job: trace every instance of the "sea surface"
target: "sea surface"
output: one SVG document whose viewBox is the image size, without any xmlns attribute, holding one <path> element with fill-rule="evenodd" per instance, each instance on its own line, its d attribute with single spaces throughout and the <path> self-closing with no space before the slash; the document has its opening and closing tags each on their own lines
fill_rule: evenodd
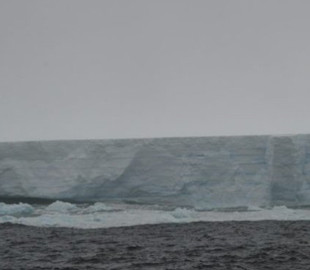
<svg viewBox="0 0 310 270">
<path fill-rule="evenodd" d="M 0 224 L 0 269 L 7 270 L 21 270 L 52 269 L 56 270 L 91 269 L 207 269 L 260 269 L 277 269 L 286 270 L 309 269 L 310 261 L 310 221 L 241 221 L 176 223 L 131 226 L 95 229 L 60 228 L 54 227 L 37 227 L 6 223 Z"/>
<path fill-rule="evenodd" d="M 208 211 L 200 211 L 190 208 L 174 208 L 155 205 L 113 204 L 99 202 L 78 204 L 60 201 L 45 204 L 31 203 L 0 203 L 0 270 L 19 269 L 29 270 L 42 269 L 66 270 L 81 269 L 270 269 L 310 269 L 310 209 L 294 209 L 283 206 L 268 208 L 251 207 L 235 209 L 215 209 Z"/>
</svg>

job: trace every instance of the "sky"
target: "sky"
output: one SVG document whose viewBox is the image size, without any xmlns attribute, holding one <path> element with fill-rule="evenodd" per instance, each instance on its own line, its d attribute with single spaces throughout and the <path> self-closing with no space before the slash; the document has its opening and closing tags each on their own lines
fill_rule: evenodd
<svg viewBox="0 0 310 270">
<path fill-rule="evenodd" d="M 149 0 L 0 0 L 0 141 L 11 141 L 164 137 L 310 133 L 310 31 L 310 0 Z"/>
</svg>

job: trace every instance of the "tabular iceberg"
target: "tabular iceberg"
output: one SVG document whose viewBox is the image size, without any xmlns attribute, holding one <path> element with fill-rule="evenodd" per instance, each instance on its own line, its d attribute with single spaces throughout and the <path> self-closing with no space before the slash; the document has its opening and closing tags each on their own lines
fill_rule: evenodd
<svg viewBox="0 0 310 270">
<path fill-rule="evenodd" d="M 162 204 L 178 207 L 188 206 L 198 209 L 228 208 L 248 206 L 270 206 L 283 205 L 291 207 L 310 206 L 310 135 L 296 135 L 294 136 L 253 136 L 141 139 L 30 142 L 0 143 L 0 198 L 21 197 L 76 201 L 128 202 L 146 204 Z"/>
</svg>

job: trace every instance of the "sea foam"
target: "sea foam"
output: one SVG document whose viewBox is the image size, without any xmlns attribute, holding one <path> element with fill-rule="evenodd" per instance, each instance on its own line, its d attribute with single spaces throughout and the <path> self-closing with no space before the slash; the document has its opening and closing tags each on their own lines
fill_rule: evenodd
<svg viewBox="0 0 310 270">
<path fill-rule="evenodd" d="M 211 222 L 218 221 L 230 221 L 234 220 L 239 221 L 250 220 L 248 221 L 269 220 L 310 220 L 310 210 L 304 209 L 291 209 L 284 206 L 279 206 L 268 209 L 260 208 L 252 208 L 247 211 L 198 211 L 193 209 L 179 208 L 168 210 L 160 210 L 155 208 L 140 206 L 140 207 L 128 205 L 104 205 L 100 204 L 86 205 L 70 205 L 64 202 L 57 202 L 45 207 L 39 206 L 31 206 L 26 204 L 10 205 L 0 203 L 0 223 L 4 223 L 8 222 L 27 225 L 45 227 L 58 227 L 89 228 L 101 228 L 163 223 L 183 223 L 203 221 L 207 221 Z"/>
</svg>

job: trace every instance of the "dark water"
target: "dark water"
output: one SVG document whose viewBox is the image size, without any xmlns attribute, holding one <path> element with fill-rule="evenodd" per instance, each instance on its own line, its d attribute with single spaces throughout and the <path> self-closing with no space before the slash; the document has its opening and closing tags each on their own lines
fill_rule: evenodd
<svg viewBox="0 0 310 270">
<path fill-rule="evenodd" d="M 294 269 L 310 269 L 310 221 L 258 221 L 256 222 L 205 222 L 185 224 L 165 224 L 89 230 L 61 228 L 41 228 L 7 224 L 0 225 L 0 269 L 68 269 L 207 269 Z"/>
</svg>

